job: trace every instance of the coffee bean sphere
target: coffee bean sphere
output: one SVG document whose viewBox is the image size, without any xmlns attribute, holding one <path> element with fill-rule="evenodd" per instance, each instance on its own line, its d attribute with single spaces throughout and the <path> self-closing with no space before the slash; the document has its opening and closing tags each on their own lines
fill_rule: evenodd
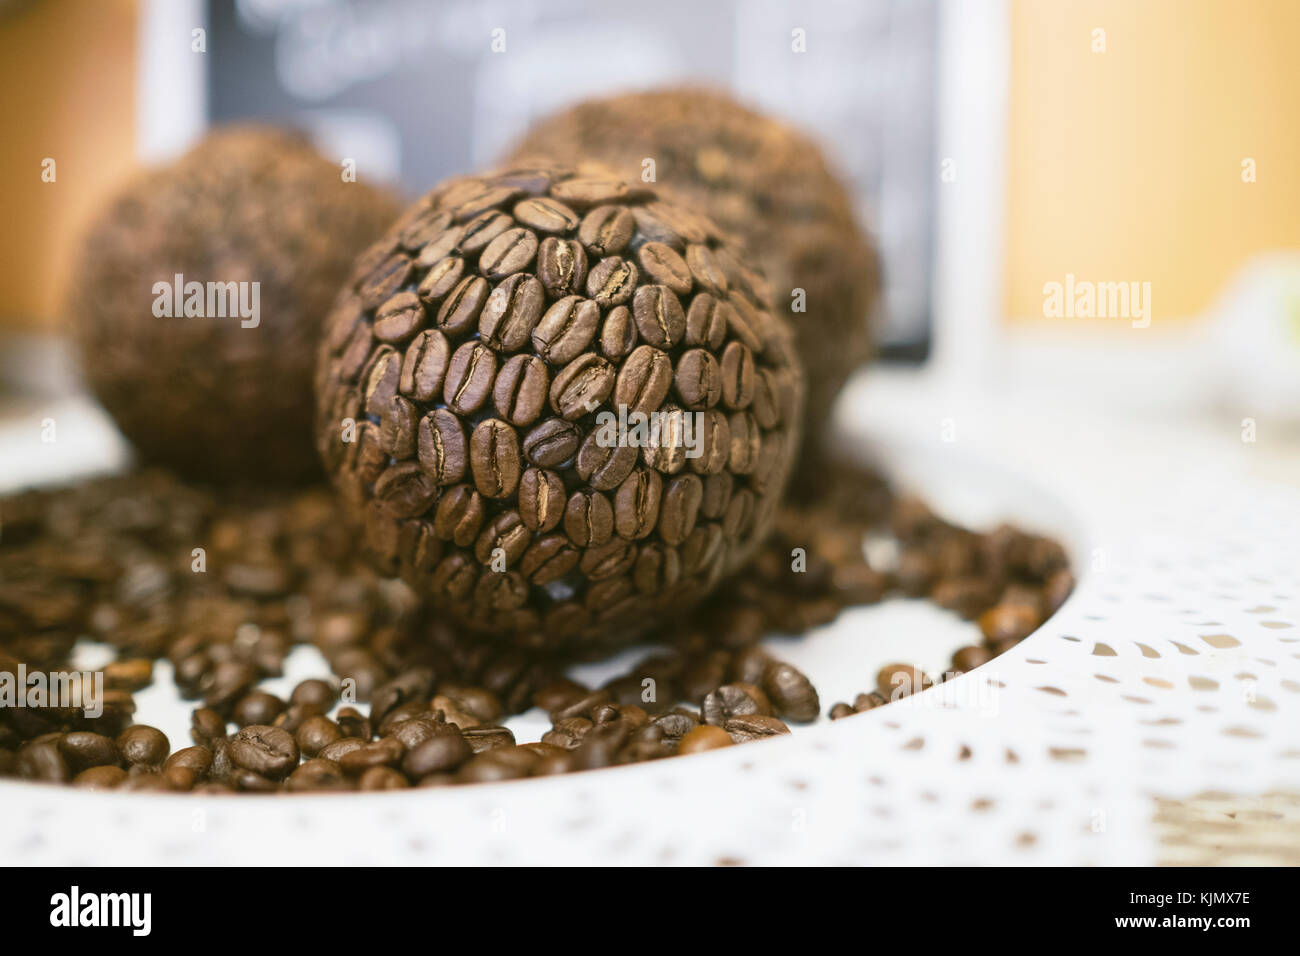
<svg viewBox="0 0 1300 956">
<path fill-rule="evenodd" d="M 344 182 L 340 165 L 321 156 L 298 134 L 259 127 L 238 127 L 211 134 L 172 164 L 142 173 L 117 196 L 91 226 L 73 274 L 67 309 L 88 382 L 143 460 L 167 465 L 191 478 L 214 482 L 296 482 L 320 474 L 311 438 L 313 367 L 322 324 L 358 253 L 382 234 L 401 210 L 391 197 L 359 182 Z"/>
<path fill-rule="evenodd" d="M 350 511 L 364 523 L 365 548 L 380 571 L 399 575 L 464 628 L 535 647 L 586 646 L 624 640 L 703 597 L 721 577 L 741 567 L 765 536 L 787 480 L 800 429 L 804 383 L 790 328 L 765 306 L 759 277 L 735 256 L 711 221 L 613 177 L 607 169 L 518 168 L 444 183 L 416 204 L 362 260 L 334 308 L 317 369 L 317 446 Z"/>
<path fill-rule="evenodd" d="M 833 403 L 847 377 L 870 357 L 869 318 L 879 292 L 880 276 L 877 254 L 855 220 L 852 197 L 839 182 L 816 144 L 789 126 L 746 108 L 721 92 L 684 88 L 632 93 L 588 101 L 538 122 L 512 152 L 511 162 L 548 158 L 565 164 L 587 159 L 605 162 L 628 181 L 641 181 L 646 159 L 655 161 L 656 189 L 665 197 L 703 212 L 725 230 L 763 271 L 772 285 L 774 308 L 793 322 L 808 379 L 806 454 L 801 456 L 799 482 L 815 478 L 822 467 L 819 455 Z M 804 290 L 806 311 L 793 312 L 795 288 Z"/>
</svg>

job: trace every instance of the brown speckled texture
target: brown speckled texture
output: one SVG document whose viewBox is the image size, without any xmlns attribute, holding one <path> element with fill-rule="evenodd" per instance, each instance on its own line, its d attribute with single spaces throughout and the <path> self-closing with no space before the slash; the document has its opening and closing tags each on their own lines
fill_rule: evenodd
<svg viewBox="0 0 1300 956">
<path fill-rule="evenodd" d="M 68 295 L 68 316 L 89 384 L 144 460 L 167 465 L 193 479 L 218 483 L 298 482 L 320 473 L 311 440 L 312 374 L 319 331 L 357 253 L 381 234 L 401 210 L 391 196 L 359 182 L 343 182 L 339 165 L 315 152 L 304 136 L 262 127 L 234 127 L 210 135 L 170 165 L 140 173 L 94 221 L 84 241 Z M 238 317 L 155 317 L 155 283 L 170 283 L 180 273 L 186 282 L 259 282 L 260 325 L 244 329 Z"/>
</svg>

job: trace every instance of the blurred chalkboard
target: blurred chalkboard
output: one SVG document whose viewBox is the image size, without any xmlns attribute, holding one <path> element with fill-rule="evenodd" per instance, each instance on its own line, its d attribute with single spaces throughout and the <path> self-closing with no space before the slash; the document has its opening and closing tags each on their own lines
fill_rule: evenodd
<svg viewBox="0 0 1300 956">
<path fill-rule="evenodd" d="M 794 122 L 820 141 L 858 197 L 861 219 L 870 224 L 885 252 L 887 290 L 883 328 L 886 355 L 921 358 L 928 352 L 937 160 L 935 155 L 937 0 L 711 0 L 660 0 L 636 4 L 591 0 L 240 0 L 213 0 L 209 9 L 209 106 L 212 122 L 257 117 L 293 122 L 310 130 L 329 154 L 357 159 L 359 176 L 395 180 L 413 197 L 444 177 L 493 161 L 538 116 L 587 95 L 694 80 L 729 88 L 743 100 Z M 806 53 L 791 50 L 794 30 L 804 30 Z"/>
</svg>

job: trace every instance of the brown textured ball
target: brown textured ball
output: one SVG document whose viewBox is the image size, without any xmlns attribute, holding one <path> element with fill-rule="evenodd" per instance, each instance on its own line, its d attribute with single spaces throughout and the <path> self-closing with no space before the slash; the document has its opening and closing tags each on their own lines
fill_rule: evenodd
<svg viewBox="0 0 1300 956">
<path fill-rule="evenodd" d="M 91 225 L 68 293 L 69 316 L 89 384 L 144 460 L 168 465 L 190 477 L 216 482 L 297 482 L 320 473 L 311 439 L 313 367 L 322 324 L 357 255 L 391 224 L 401 210 L 392 197 L 359 182 L 343 182 L 340 166 L 316 153 L 306 139 L 295 133 L 260 127 L 235 127 L 211 134 L 174 163 L 139 174 Z M 202 282 L 207 312 L 207 283 L 246 283 L 247 305 L 256 282 L 259 318 L 255 327 L 229 307 L 226 317 L 155 314 L 156 283 L 172 286 L 178 273 L 185 283 Z"/>
<path fill-rule="evenodd" d="M 421 200 L 363 258 L 333 311 L 317 372 L 318 446 L 328 471 L 365 530 L 366 549 L 380 570 L 401 576 L 462 626 L 532 646 L 591 645 L 623 640 L 659 620 L 663 609 L 686 609 L 747 560 L 771 527 L 799 437 L 804 384 L 791 329 L 764 306 L 758 277 L 735 258 L 711 222 L 597 169 L 517 168 L 446 182 Z M 660 440 L 636 429 L 635 413 L 661 425 Z M 612 422 L 622 408 L 631 429 L 620 434 Z M 685 420 L 698 425 L 694 440 L 679 430 Z"/>
<path fill-rule="evenodd" d="M 784 124 L 748 109 L 719 91 L 683 88 L 625 94 L 588 101 L 538 122 L 512 152 L 512 163 L 545 157 L 561 162 L 603 161 L 629 181 L 640 181 L 646 158 L 656 161 L 656 189 L 665 197 L 701 211 L 743 244 L 772 284 L 774 308 L 792 320 L 808 379 L 806 440 L 812 452 L 819 449 L 832 404 L 849 374 L 870 357 L 868 320 L 881 286 L 877 253 L 855 221 L 852 198 L 832 173 L 815 143 Z M 817 454 L 806 454 L 799 464 L 801 481 L 821 466 Z M 792 313 L 792 289 L 806 291 L 806 313 Z"/>
</svg>

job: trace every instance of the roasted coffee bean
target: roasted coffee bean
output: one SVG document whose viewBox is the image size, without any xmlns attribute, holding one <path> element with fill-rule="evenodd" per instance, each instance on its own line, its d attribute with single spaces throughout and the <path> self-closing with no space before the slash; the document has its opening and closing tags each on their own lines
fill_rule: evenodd
<svg viewBox="0 0 1300 956">
<path fill-rule="evenodd" d="M 373 335 L 380 341 L 396 345 L 406 342 L 419 331 L 425 319 L 423 306 L 416 292 L 399 292 L 385 301 L 377 310 L 372 329 Z"/>
<path fill-rule="evenodd" d="M 727 317 L 731 308 L 707 293 L 698 293 L 691 301 L 686 318 L 685 342 L 688 346 L 705 348 L 713 353 L 721 348 L 726 336 L 728 325 Z"/>
<path fill-rule="evenodd" d="M 788 719 L 801 722 L 814 721 L 820 711 L 819 699 L 815 688 L 803 673 L 785 662 L 771 661 L 761 676 L 761 685 L 768 695 L 777 714 Z"/>
<path fill-rule="evenodd" d="M 512 425 L 519 427 L 529 426 L 541 415 L 547 401 L 549 389 L 549 377 L 546 363 L 535 356 L 515 355 L 505 363 L 497 375 L 493 391 L 494 405 L 499 414 Z"/>
<path fill-rule="evenodd" d="M 616 361 L 630 354 L 637 344 L 637 334 L 635 322 L 630 309 L 626 306 L 619 306 L 610 310 L 601 328 L 600 341 L 600 349 L 606 357 Z"/>
<path fill-rule="evenodd" d="M 487 346 L 502 352 L 516 352 L 528 343 L 541 317 L 545 298 L 542 284 L 534 277 L 522 274 L 516 274 L 508 277 L 493 290 L 482 310 L 479 321 L 480 338 Z"/>
<path fill-rule="evenodd" d="M 993 644 L 1002 641 L 1017 642 L 1022 640 L 1035 630 L 1041 622 L 1041 617 L 1036 607 L 1022 603 L 1003 603 L 987 610 L 979 617 L 979 626 L 986 639 Z"/>
<path fill-rule="evenodd" d="M 362 738 L 344 737 L 329 744 L 322 748 L 317 757 L 335 763 L 348 754 L 366 745 L 368 741 Z"/>
<path fill-rule="evenodd" d="M 968 672 L 992 659 L 992 654 L 987 648 L 977 645 L 963 647 L 955 652 L 952 658 L 953 667 L 960 672 Z"/>
<path fill-rule="evenodd" d="M 677 748 L 677 754 L 686 755 L 733 745 L 732 738 L 722 726 L 701 725 L 692 729 L 680 739 Z"/>
<path fill-rule="evenodd" d="M 490 565 L 500 556 L 504 556 L 507 566 L 513 566 L 520 561 L 532 539 L 531 533 L 523 523 L 517 512 L 507 511 L 499 514 L 486 525 L 474 545 L 474 555 L 481 564 Z"/>
<path fill-rule="evenodd" d="M 676 251 L 666 244 L 652 241 L 642 245 L 637 253 L 638 261 L 643 271 L 649 279 L 670 289 L 677 295 L 688 295 L 691 291 L 693 283 L 691 271 L 686 262 Z"/>
<path fill-rule="evenodd" d="M 370 719 L 351 707 L 342 707 L 336 716 L 336 722 L 344 737 L 359 737 L 367 740 L 372 734 L 372 725 Z"/>
<path fill-rule="evenodd" d="M 659 518 L 658 532 L 661 539 L 666 543 L 674 546 L 682 544 L 694 530 L 703 496 L 703 484 L 697 475 L 685 474 L 673 478 L 665 484 Z"/>
<path fill-rule="evenodd" d="M 638 448 L 632 444 L 611 444 L 606 441 L 602 430 L 598 429 L 588 433 L 579 449 L 575 464 L 579 476 L 592 487 L 600 491 L 611 491 L 624 481 L 636 465 L 638 457 Z"/>
<path fill-rule="evenodd" d="M 417 431 L 418 461 L 421 467 L 438 485 L 454 484 L 465 477 L 468 460 L 468 450 L 464 432 L 457 416 L 447 409 L 437 409 L 420 419 Z"/>
<path fill-rule="evenodd" d="M 464 343 L 452 354 L 446 376 L 443 393 L 444 400 L 452 411 L 460 415 L 469 415 L 478 409 L 490 395 L 497 371 L 497 359 L 494 352 L 481 343 L 472 340 Z"/>
<path fill-rule="evenodd" d="M 856 712 L 848 703 L 837 702 L 830 710 L 828 715 L 831 720 L 838 720 L 852 715 Z"/>
<path fill-rule="evenodd" d="M 459 733 L 434 736 L 413 748 L 404 755 L 402 762 L 402 769 L 411 779 L 418 780 L 435 773 L 443 773 L 453 771 L 473 755 L 471 747 Z"/>
<path fill-rule="evenodd" d="M 759 715 L 744 715 L 731 718 L 725 723 L 724 728 L 734 743 L 741 743 L 773 736 L 789 734 L 790 730 L 782 721 L 774 717 Z"/>
<path fill-rule="evenodd" d="M 428 402 L 441 393 L 450 361 L 451 349 L 447 337 L 437 330 L 426 330 L 416 336 L 405 352 L 399 378 L 399 392 L 417 401 Z"/>
<path fill-rule="evenodd" d="M 416 295 L 431 309 L 440 304 L 460 283 L 464 277 L 465 263 L 464 259 L 457 257 L 445 257 L 434 263 L 416 288 Z"/>
<path fill-rule="evenodd" d="M 577 548 L 587 548 L 603 544 L 609 540 L 614 530 L 614 512 L 608 498 L 603 494 L 593 491 L 577 491 L 570 496 L 566 505 L 563 521 L 564 531 Z"/>
<path fill-rule="evenodd" d="M 398 252 L 387 259 L 370 273 L 360 287 L 361 307 L 365 309 L 374 309 L 399 290 L 407 281 L 413 266 L 412 259 Z"/>
<path fill-rule="evenodd" d="M 724 482 L 717 490 L 726 493 L 725 501 L 717 506 L 724 510 L 729 501 L 733 478 L 725 470 L 731 455 L 731 438 L 730 427 L 727 417 L 715 408 L 702 413 L 702 418 L 698 419 L 700 431 L 695 437 L 699 454 L 689 460 L 692 472 L 717 478 Z"/>
<path fill-rule="evenodd" d="M 513 747 L 515 743 L 514 735 L 508 728 L 496 726 L 481 726 L 468 729 L 463 732 L 463 738 L 474 754 L 481 754 L 500 747 Z"/>
<path fill-rule="evenodd" d="M 705 723 L 722 726 L 733 717 L 753 715 L 771 716 L 771 705 L 766 695 L 759 687 L 749 684 L 730 684 L 719 687 L 703 698 L 702 715 Z"/>
<path fill-rule="evenodd" d="M 717 404 L 723 394 L 723 383 L 718 362 L 711 353 L 701 349 L 691 349 L 683 353 L 677 364 L 674 379 L 677 393 L 687 408 L 703 411 Z"/>
<path fill-rule="evenodd" d="M 626 409 L 629 417 L 633 411 L 648 415 L 660 408 L 673 382 L 673 370 L 672 361 L 666 353 L 649 345 L 643 345 L 636 348 L 627 358 L 618 372 L 614 390 L 614 403 L 617 407 Z"/>
<path fill-rule="evenodd" d="M 375 791 L 405 789 L 410 787 L 410 783 L 399 771 L 387 766 L 377 766 L 368 769 L 362 773 L 358 781 L 358 789 L 362 791 Z"/>
<path fill-rule="evenodd" d="M 432 689 L 434 678 L 432 670 L 426 667 L 414 667 L 404 671 L 374 690 L 371 701 L 371 720 L 382 722 L 389 713 L 401 705 L 422 700 L 428 696 Z"/>
<path fill-rule="evenodd" d="M 478 538 L 483 524 L 485 509 L 483 498 L 478 491 L 464 484 L 447 489 L 440 500 L 434 518 L 434 529 L 439 538 L 466 548 Z"/>
<path fill-rule="evenodd" d="M 462 232 L 456 241 L 455 248 L 467 255 L 473 255 L 479 253 L 513 226 L 514 222 L 512 217 L 498 210 L 493 209 L 484 211 L 466 223 Z"/>
<path fill-rule="evenodd" d="M 412 720 L 427 718 L 432 716 L 425 702 L 421 699 L 412 699 L 400 704 L 388 711 L 378 725 L 378 737 L 393 736 L 395 729 Z"/>
<path fill-rule="evenodd" d="M 226 723 L 219 713 L 210 708 L 205 707 L 197 709 L 192 713 L 191 724 L 191 735 L 196 744 L 210 744 L 213 740 L 225 738 L 227 731 Z"/>
<path fill-rule="evenodd" d="M 169 756 L 163 766 L 164 772 L 176 768 L 184 768 L 192 774 L 195 781 L 203 780 L 208 774 L 213 762 L 213 753 L 207 746 L 197 745 L 179 750 Z"/>
<path fill-rule="evenodd" d="M 122 759 L 115 742 L 102 734 L 78 731 L 65 734 L 57 740 L 58 750 L 67 763 L 71 773 L 75 775 L 89 768 L 109 765 L 118 766 Z"/>
<path fill-rule="evenodd" d="M 241 698 L 236 704 L 232 714 L 235 724 L 242 726 L 271 724 L 285 710 L 286 704 L 277 697 L 264 691 L 256 690 Z"/>
<path fill-rule="evenodd" d="M 405 747 L 393 737 L 387 737 L 373 742 L 369 742 L 348 752 L 338 759 L 338 764 L 345 774 L 351 777 L 358 777 L 371 768 L 382 766 L 394 767 L 399 764 L 405 755 Z"/>
<path fill-rule="evenodd" d="M 578 358 L 592 341 L 600 322 L 600 310 L 595 302 L 575 295 L 567 295 L 559 299 L 546 310 L 532 333 L 532 343 L 537 354 L 553 365 L 564 365 Z"/>
<path fill-rule="evenodd" d="M 905 664 L 891 664 L 881 669 L 877 674 L 876 689 L 881 695 L 891 700 L 911 695 L 931 686 L 931 682 L 928 676 L 918 668 Z"/>
<path fill-rule="evenodd" d="M 642 285 L 636 289 L 633 299 L 632 309 L 635 322 L 641 339 L 649 344 L 661 349 L 675 348 L 684 340 L 686 329 L 686 316 L 678 299 L 671 289 L 662 285 Z"/>
<path fill-rule="evenodd" d="M 588 273 L 586 285 L 587 296 L 602 308 L 625 304 L 631 300 L 638 283 L 638 271 L 635 265 L 617 256 L 610 256 L 600 260 Z"/>
<path fill-rule="evenodd" d="M 519 573 L 536 586 L 543 586 L 562 578 L 578 564 L 581 553 L 571 545 L 568 538 L 560 533 L 537 538 L 520 559 Z"/>
<path fill-rule="evenodd" d="M 871 692 L 858 694 L 854 702 L 853 709 L 855 713 L 863 712 L 884 705 L 890 701 L 878 692 L 873 691 Z"/>
<path fill-rule="evenodd" d="M 110 688 L 129 691 L 139 690 L 149 685 L 153 678 L 153 662 L 147 659 L 136 658 L 113 661 L 104 667 L 105 686 Z"/>
<path fill-rule="evenodd" d="M 526 527 L 535 532 L 542 533 L 551 531 L 558 525 L 564 513 L 565 499 L 563 482 L 555 472 L 538 468 L 528 468 L 522 473 L 518 495 L 520 517 Z"/>
<path fill-rule="evenodd" d="M 479 259 L 479 269 L 490 279 L 500 279 L 523 270 L 529 266 L 537 254 L 539 246 L 538 238 L 531 230 L 521 227 L 516 227 L 505 231 L 491 241 L 484 249 Z"/>
<path fill-rule="evenodd" d="M 556 374 L 552 382 L 549 395 L 551 408 L 563 419 L 572 421 L 592 412 L 609 397 L 614 385 L 616 374 L 614 368 L 609 362 L 593 353 L 585 353 L 568 364 Z"/>
<path fill-rule="evenodd" d="M 287 776 L 298 763 L 299 751 L 292 735 L 284 729 L 266 725 L 251 725 L 239 730 L 230 740 L 230 756 L 237 767 L 270 780 L 279 780 Z M 238 784 L 244 789 L 244 781 Z"/>
<path fill-rule="evenodd" d="M 524 438 L 523 451 L 528 461 L 534 465 L 544 468 L 558 468 L 563 466 L 573 458 L 578 451 L 582 436 L 580 430 L 571 423 L 559 418 L 551 418 L 543 421 L 531 429 Z"/>
<path fill-rule="evenodd" d="M 71 781 L 73 786 L 94 791 L 115 789 L 123 785 L 127 779 L 127 772 L 117 765 L 98 765 L 86 769 L 77 774 Z"/>
<path fill-rule="evenodd" d="M 456 777 L 459 783 L 488 783 L 527 777 L 540 758 L 531 752 L 519 747 L 501 747 L 474 757 L 461 768 Z"/>
<path fill-rule="evenodd" d="M 730 445 L 729 464 L 732 471 L 740 475 L 752 474 L 758 465 L 762 448 L 762 434 L 753 416 L 747 412 L 736 412 L 728 417 L 728 426 L 731 441 Z"/>
<path fill-rule="evenodd" d="M 292 772 L 285 782 L 286 789 L 292 792 L 307 792 L 349 790 L 351 786 L 338 763 L 331 759 L 316 758 L 305 761 Z"/>
<path fill-rule="evenodd" d="M 538 253 L 537 276 L 548 295 L 557 299 L 577 293 L 583 289 L 587 272 L 587 258 L 581 243 L 575 240 L 566 240 L 553 236 L 542 241 Z"/>
<path fill-rule="evenodd" d="M 624 206 L 605 205 L 596 207 L 585 215 L 580 225 L 578 236 L 579 240 L 593 256 L 605 257 L 621 252 L 627 245 L 636 229 L 637 223 L 630 211 Z"/>
<path fill-rule="evenodd" d="M 514 219 L 523 225 L 541 233 L 568 233 L 578 227 L 580 220 L 576 213 L 566 205 L 554 199 L 543 197 L 533 197 L 518 202 L 513 209 Z"/>
<path fill-rule="evenodd" d="M 122 757 L 128 764 L 155 767 L 160 767 L 170 752 L 170 745 L 165 735 L 156 728 L 145 725 L 135 725 L 124 731 L 117 739 L 116 745 Z"/>
<path fill-rule="evenodd" d="M 436 714 L 426 711 L 425 713 L 397 723 L 380 733 L 386 736 L 391 736 L 409 750 L 413 749 L 435 736 L 458 733 L 457 729 L 443 721 L 438 720 Z"/>
<path fill-rule="evenodd" d="M 749 407 L 754 398 L 756 369 L 752 352 L 740 342 L 732 342 L 727 345 L 721 360 L 721 395 L 723 403 L 730 409 L 737 410 Z"/>
<path fill-rule="evenodd" d="M 486 419 L 475 427 L 470 443 L 470 456 L 471 468 L 477 490 L 486 498 L 493 499 L 507 498 L 515 494 L 522 471 L 522 462 L 517 433 L 509 424 L 498 419 Z"/>
<path fill-rule="evenodd" d="M 398 459 L 412 458 L 416 455 L 419 413 L 415 404 L 399 394 L 391 400 L 381 416 L 379 439 L 381 447 L 390 457 Z"/>
<path fill-rule="evenodd" d="M 324 747 L 342 738 L 343 734 L 339 727 L 330 719 L 321 715 L 315 715 L 304 720 L 295 733 L 295 741 L 301 753 L 308 758 L 315 758 Z"/>
<path fill-rule="evenodd" d="M 644 468 L 638 468 L 618 486 L 614 499 L 615 530 L 625 539 L 638 540 L 650 535 L 659 519 L 664 484 L 658 473 Z"/>
</svg>

